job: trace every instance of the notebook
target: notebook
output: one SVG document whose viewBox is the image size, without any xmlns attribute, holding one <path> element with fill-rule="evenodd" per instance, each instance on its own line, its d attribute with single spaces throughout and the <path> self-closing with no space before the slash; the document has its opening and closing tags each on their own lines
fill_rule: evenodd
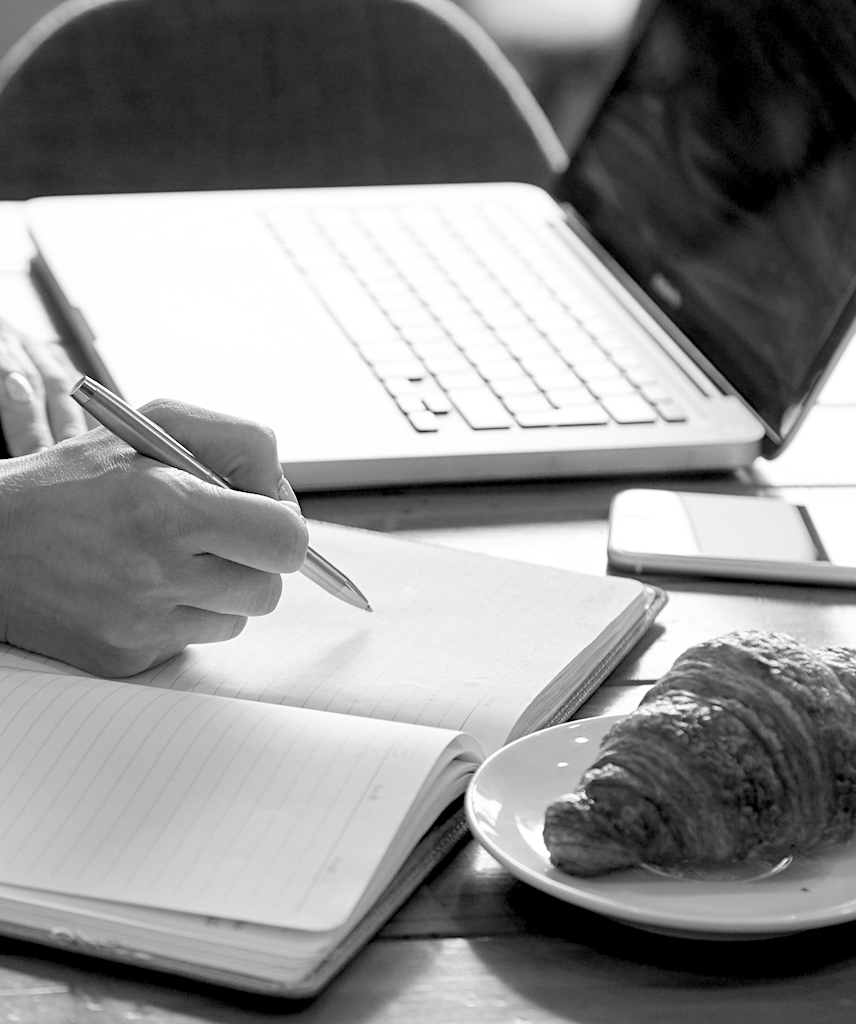
<svg viewBox="0 0 856 1024">
<path fill-rule="evenodd" d="M 793 13 L 795 31 L 768 26 L 754 6 L 658 0 L 644 7 L 625 62 L 551 193 L 520 183 L 36 199 L 28 205 L 40 281 L 86 357 L 84 368 L 137 404 L 162 394 L 262 420 L 275 428 L 287 476 L 297 488 L 342 488 L 403 483 L 727 469 L 777 454 L 791 439 L 851 332 L 856 274 L 856 236 L 850 184 L 856 172 L 850 77 L 856 34 L 834 22 L 843 15 L 807 2 Z"/>
<path fill-rule="evenodd" d="M 284 595 L 274 614 L 251 621 L 244 633 L 229 643 L 199 646 L 127 682 L 80 676 L 67 666 L 8 647 L 0 647 L 0 933 L 238 988 L 294 997 L 313 995 L 328 982 L 466 834 L 460 797 L 482 757 L 514 738 L 570 717 L 649 626 L 665 599 L 662 593 L 631 579 L 589 576 L 313 522 L 312 538 L 367 591 L 374 610 L 371 615 L 335 600 L 298 574 L 284 578 Z"/>
</svg>

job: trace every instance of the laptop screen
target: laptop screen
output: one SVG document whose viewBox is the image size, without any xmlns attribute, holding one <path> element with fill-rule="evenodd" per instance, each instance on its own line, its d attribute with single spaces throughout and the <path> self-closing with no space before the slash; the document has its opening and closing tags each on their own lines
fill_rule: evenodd
<svg viewBox="0 0 856 1024">
<path fill-rule="evenodd" d="M 571 203 L 595 237 L 761 417 L 776 443 L 789 433 L 850 327 L 856 290 L 856 1 L 842 0 L 660 0 L 650 15 L 624 69 L 579 147 L 558 190 L 557 199 Z"/>
</svg>

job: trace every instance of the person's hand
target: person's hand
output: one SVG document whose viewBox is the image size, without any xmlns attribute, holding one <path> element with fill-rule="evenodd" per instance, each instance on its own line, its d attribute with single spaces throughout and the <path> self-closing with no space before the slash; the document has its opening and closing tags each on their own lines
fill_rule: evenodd
<svg viewBox="0 0 856 1024">
<path fill-rule="evenodd" d="M 10 456 L 30 454 L 51 446 L 57 442 L 83 433 L 87 429 L 82 410 L 68 393 L 80 374 L 75 371 L 69 359 L 59 345 L 36 341 L 21 334 L 0 320 L 0 424 Z"/>
<path fill-rule="evenodd" d="M 145 407 L 145 412 L 238 489 L 227 491 L 139 455 L 102 427 L 35 454 L 0 463 L 0 640 L 64 661 L 100 676 L 132 675 L 182 651 L 188 644 L 228 640 L 241 632 L 249 616 L 266 614 L 274 608 L 281 592 L 280 574 L 300 568 L 307 549 L 307 529 L 291 489 L 282 476 L 273 433 L 255 424 L 160 400 Z"/>
</svg>

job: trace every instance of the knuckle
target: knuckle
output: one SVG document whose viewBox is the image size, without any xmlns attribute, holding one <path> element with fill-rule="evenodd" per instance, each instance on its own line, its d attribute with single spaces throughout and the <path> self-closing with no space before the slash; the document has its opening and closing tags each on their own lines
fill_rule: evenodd
<svg viewBox="0 0 856 1024">
<path fill-rule="evenodd" d="M 141 411 L 147 414 L 150 418 L 154 418 L 159 415 L 163 415 L 172 416 L 181 413 L 185 408 L 182 403 L 172 399 L 164 398 L 156 398 L 146 403 L 141 407 Z"/>
<path fill-rule="evenodd" d="M 150 561 L 162 566 L 184 540 L 198 532 L 205 517 L 204 507 L 194 500 L 197 482 L 191 477 L 163 467 L 153 467 L 150 471 L 135 474 L 125 490 L 121 504 L 121 511 L 128 528 L 143 546 L 135 545 L 133 549 L 142 551 Z"/>
</svg>

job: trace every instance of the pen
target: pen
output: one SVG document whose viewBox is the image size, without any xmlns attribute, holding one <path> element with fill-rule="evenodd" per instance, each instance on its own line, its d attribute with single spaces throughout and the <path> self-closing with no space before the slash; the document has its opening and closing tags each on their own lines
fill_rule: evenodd
<svg viewBox="0 0 856 1024">
<path fill-rule="evenodd" d="M 92 417 L 141 454 L 174 468 L 185 471 L 204 481 L 223 488 L 232 489 L 228 481 L 200 462 L 192 453 L 146 416 L 129 405 L 111 391 L 85 375 L 69 393 Z M 300 572 L 329 593 L 351 605 L 369 611 L 371 607 L 363 594 L 346 576 L 310 547 Z"/>
</svg>

